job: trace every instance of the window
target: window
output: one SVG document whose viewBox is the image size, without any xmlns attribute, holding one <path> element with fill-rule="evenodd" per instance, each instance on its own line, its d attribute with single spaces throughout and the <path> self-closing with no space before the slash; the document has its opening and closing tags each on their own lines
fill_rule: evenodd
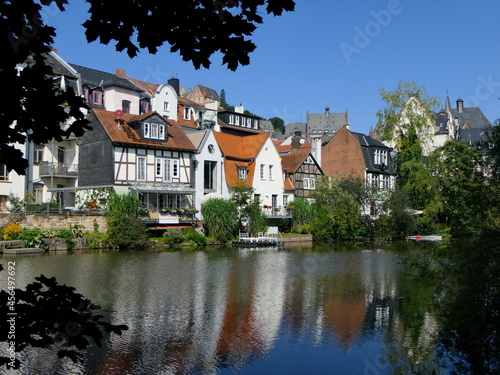
<svg viewBox="0 0 500 375">
<path fill-rule="evenodd" d="M 144 136 L 146 138 L 150 138 L 150 125 L 149 123 L 145 123 L 143 124 Z"/>
<path fill-rule="evenodd" d="M 164 106 L 163 110 L 165 111 L 169 111 L 169 102 L 165 101 L 164 100 L 164 104 L 163 108 Z"/>
<path fill-rule="evenodd" d="M 65 148 L 61 147 L 58 147 L 57 155 L 57 159 L 59 163 L 64 163 L 65 159 L 64 155 L 65 151 Z"/>
<path fill-rule="evenodd" d="M 158 138 L 161 139 L 165 139 L 165 126 L 163 125 L 159 125 L 158 131 L 159 129 Z"/>
<path fill-rule="evenodd" d="M 9 181 L 9 178 L 6 166 L 2 163 L 0 163 L 0 181 Z"/>
<path fill-rule="evenodd" d="M 238 178 L 242 180 L 246 180 L 247 178 L 247 168 L 245 167 L 238 167 Z"/>
<path fill-rule="evenodd" d="M 265 166 L 264 164 L 260 164 L 260 179 L 263 180 L 265 179 Z"/>
<path fill-rule="evenodd" d="M 235 125 L 239 125 L 240 123 L 240 116 L 235 116 Z"/>
<path fill-rule="evenodd" d="M 273 165 L 269 165 L 269 180 L 273 180 Z"/>
<path fill-rule="evenodd" d="M 204 164 L 204 188 L 205 192 L 212 191 L 216 190 L 216 170 L 217 162 L 215 161 L 205 161 Z"/>
<path fill-rule="evenodd" d="M 89 89 L 87 88 L 83 88 L 83 94 L 85 101 L 85 103 L 89 104 Z"/>
<path fill-rule="evenodd" d="M 158 124 L 151 123 L 153 124 L 149 125 L 151 126 L 150 133 L 150 138 L 154 138 L 157 139 L 158 137 Z"/>
<path fill-rule="evenodd" d="M 142 100 L 140 102 L 140 114 L 146 113 L 150 112 L 150 103 L 148 101 Z"/>
<path fill-rule="evenodd" d="M 44 147 L 43 145 L 35 144 L 34 149 L 34 161 L 33 159 L 34 164 L 39 164 L 42 160 L 43 162 L 43 155 Z"/>
<path fill-rule="evenodd" d="M 283 205 L 285 208 L 288 204 L 288 195 L 283 195 Z"/>
<path fill-rule="evenodd" d="M 136 179 L 139 181 L 145 181 L 146 179 L 146 157 L 138 157 L 137 160 L 137 174 Z"/>
<path fill-rule="evenodd" d="M 261 195 L 259 194 L 254 194 L 254 202 L 258 204 L 260 204 L 260 199 Z"/>
<path fill-rule="evenodd" d="M 308 190 L 315 190 L 315 183 L 317 181 L 313 178 L 304 178 L 303 181 L 303 189 Z"/>
<path fill-rule="evenodd" d="M 122 100 L 122 109 L 123 113 L 125 113 L 129 114 L 130 112 L 130 108 L 131 102 L 127 100 Z"/>
<path fill-rule="evenodd" d="M 156 158 L 155 167 L 155 176 L 161 178 L 165 181 L 170 182 L 174 178 L 179 178 L 179 161 L 176 159 Z"/>
<path fill-rule="evenodd" d="M 35 187 L 34 190 L 35 203 L 38 204 L 44 203 L 43 202 L 43 187 Z"/>
<path fill-rule="evenodd" d="M 235 116 L 231 114 L 230 116 L 229 114 L 229 124 L 232 125 L 235 123 L 234 118 Z"/>
<path fill-rule="evenodd" d="M 102 99 L 103 93 L 100 91 L 93 91 L 92 94 L 92 103 L 98 105 L 102 105 Z"/>
<path fill-rule="evenodd" d="M 272 195 L 272 208 L 275 209 L 276 209 L 278 205 L 277 206 L 277 201 L 278 195 Z"/>
<path fill-rule="evenodd" d="M 383 176 L 383 190 L 390 190 L 390 176 Z"/>
<path fill-rule="evenodd" d="M 256 119 L 253 120 L 254 122 L 253 128 L 255 129 L 258 129 L 258 120 Z"/>
<path fill-rule="evenodd" d="M 189 120 L 191 119 L 191 108 L 189 107 L 184 107 L 184 119 Z"/>
</svg>

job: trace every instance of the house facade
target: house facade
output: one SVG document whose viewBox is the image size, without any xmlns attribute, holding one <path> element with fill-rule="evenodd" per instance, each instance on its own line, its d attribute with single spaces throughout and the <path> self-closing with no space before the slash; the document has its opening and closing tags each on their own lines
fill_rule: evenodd
<svg viewBox="0 0 500 375">
<path fill-rule="evenodd" d="M 340 179 L 350 177 L 360 178 L 365 181 L 366 185 L 383 191 L 390 191 L 395 188 L 396 174 L 391 153 L 392 149 L 384 144 L 369 136 L 359 133 L 352 132 L 345 126 L 331 139 L 329 143 L 322 147 L 322 159 L 321 166 L 326 176 L 336 179 Z"/>
<path fill-rule="evenodd" d="M 310 143 L 308 144 L 299 145 L 293 148 L 291 146 L 278 146 L 282 160 L 282 166 L 285 178 L 290 180 L 290 182 L 294 188 L 294 196 L 298 198 L 308 198 L 315 189 L 316 191 L 316 186 L 322 179 L 324 174 L 319 164 L 314 157 Z"/>
<path fill-rule="evenodd" d="M 101 187 L 111 187 L 118 193 L 134 193 L 140 198 L 143 207 L 152 212 L 191 210 L 195 205 L 194 198 L 195 190 L 192 184 L 192 155 L 197 150 L 179 126 L 168 124 L 164 118 L 155 112 L 139 115 L 122 114 L 118 117 L 116 113 L 97 109 L 90 113 L 92 130 L 85 133 L 79 141 L 79 188 L 93 189 Z M 178 219 L 172 218 L 171 223 L 178 222 Z"/>
<path fill-rule="evenodd" d="M 287 216 L 283 201 L 293 200 L 293 196 L 284 197 L 285 193 L 285 182 L 281 164 L 281 158 L 269 134 L 267 133 L 243 136 L 214 132 L 215 137 L 223 156 L 225 178 L 228 190 L 240 184 L 254 189 L 254 199 L 260 203 L 264 212 L 269 216 Z"/>
<path fill-rule="evenodd" d="M 186 131 L 186 134 L 197 150 L 193 156 L 192 183 L 196 187 L 195 198 L 195 207 L 198 212 L 197 217 L 203 219 L 201 211 L 201 206 L 207 199 L 214 198 L 220 198 L 229 199 L 229 193 L 223 168 L 223 156 L 219 147 L 213 131 L 209 129 L 204 130 L 198 130 Z"/>
</svg>

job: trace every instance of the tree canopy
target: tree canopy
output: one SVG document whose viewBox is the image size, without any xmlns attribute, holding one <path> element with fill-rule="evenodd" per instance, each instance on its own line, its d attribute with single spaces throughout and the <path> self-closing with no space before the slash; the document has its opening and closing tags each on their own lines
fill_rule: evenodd
<svg viewBox="0 0 500 375">
<path fill-rule="evenodd" d="M 257 46 L 249 39 L 263 19 L 259 12 L 263 6 L 268 14 L 279 16 L 285 11 L 294 11 L 295 2 L 291 0 L 219 0 L 215 1 L 201 0 L 189 0 L 173 3 L 156 0 L 123 0 L 118 7 L 115 2 L 106 2 L 99 0 L 86 0 L 90 4 L 89 18 L 84 24 L 87 40 L 108 44 L 115 41 L 116 51 L 125 51 L 132 58 L 141 48 L 155 54 L 163 44 L 170 45 L 170 52 L 178 52 L 185 61 L 191 61 L 195 68 L 210 67 L 212 55 L 218 52 L 222 54 L 222 62 L 231 70 L 250 63 L 249 55 Z M 28 164 L 21 151 L 15 148 L 12 144 L 25 142 L 46 143 L 52 139 L 59 141 L 71 134 L 80 135 L 89 126 L 81 110 L 85 107 L 84 100 L 69 89 L 65 91 L 59 90 L 53 84 L 51 67 L 45 62 L 44 55 L 50 52 L 56 33 L 55 29 L 44 23 L 41 16 L 42 7 L 55 3 L 62 12 L 69 0 L 0 0 L 0 25 L 3 56 L 0 60 L 0 80 L 9 90 L 9 94 L 4 100 L 0 115 L 0 162 L 20 174 L 24 174 Z M 60 127 L 72 117 L 75 121 L 67 128 Z"/>
</svg>

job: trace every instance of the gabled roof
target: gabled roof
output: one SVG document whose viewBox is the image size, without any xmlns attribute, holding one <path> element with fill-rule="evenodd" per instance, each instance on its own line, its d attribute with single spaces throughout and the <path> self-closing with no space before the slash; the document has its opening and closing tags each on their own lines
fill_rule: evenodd
<svg viewBox="0 0 500 375">
<path fill-rule="evenodd" d="M 244 136 L 239 136 L 218 132 L 214 132 L 214 135 L 221 150 L 224 156 L 234 158 L 245 160 L 250 160 L 256 157 L 262 148 L 269 135 L 268 133 Z"/>
<path fill-rule="evenodd" d="M 314 158 L 311 153 L 311 148 L 304 148 L 300 148 L 290 149 L 289 153 L 281 154 L 282 162 L 282 168 L 284 172 L 291 173 L 295 173 L 309 155 Z M 317 166 L 321 169 L 317 163 L 316 161 Z"/>
<path fill-rule="evenodd" d="M 259 153 L 269 136 L 269 133 L 244 136 L 239 136 L 217 132 L 213 132 L 224 158 L 224 167 L 227 184 L 231 187 L 236 185 L 240 181 L 238 175 L 238 167 L 243 167 L 247 168 L 247 179 L 244 183 L 249 186 L 251 180 L 252 182 L 255 170 L 255 159 Z"/>
<path fill-rule="evenodd" d="M 52 68 L 53 72 L 57 75 L 63 75 L 68 78 L 77 79 L 77 71 L 69 64 L 65 61 L 56 53 L 56 52 L 52 51 L 47 54 L 45 59 L 47 64 Z"/>
<path fill-rule="evenodd" d="M 296 190 L 292 182 L 289 177 L 286 177 L 285 179 L 284 186 L 283 190 Z"/>
<path fill-rule="evenodd" d="M 151 117 L 158 117 L 160 121 L 166 122 L 165 119 L 155 112 L 148 113 L 139 115 L 123 114 L 123 123 L 119 124 L 115 119 L 114 112 L 97 109 L 93 109 L 90 113 L 90 117 L 95 116 L 96 120 L 100 123 L 108 136 L 113 143 L 123 144 L 127 144 L 140 147 L 150 147 L 174 149 L 192 151 L 197 149 L 178 125 L 168 124 L 166 131 L 168 135 L 167 141 L 155 140 L 145 140 L 141 138 L 133 126 L 133 124 L 147 119 Z"/>
<path fill-rule="evenodd" d="M 82 83 L 88 85 L 92 87 L 100 87 L 104 88 L 106 87 L 115 86 L 124 88 L 140 92 L 142 91 L 141 89 L 123 77 L 120 77 L 115 74 L 113 74 L 88 68 L 74 64 L 70 64 L 73 68 L 81 74 L 82 79 Z"/>
</svg>

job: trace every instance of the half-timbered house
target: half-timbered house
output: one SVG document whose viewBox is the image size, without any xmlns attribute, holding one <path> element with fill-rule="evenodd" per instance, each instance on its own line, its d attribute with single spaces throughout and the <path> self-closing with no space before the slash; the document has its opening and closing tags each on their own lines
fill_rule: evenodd
<svg viewBox="0 0 500 375">
<path fill-rule="evenodd" d="M 133 192 L 141 199 L 143 206 L 153 212 L 179 212 L 194 207 L 194 196 L 195 190 L 191 183 L 191 156 L 197 150 L 178 124 L 171 124 L 156 112 L 152 112 L 140 115 L 133 115 L 94 109 L 90 115 L 92 131 L 87 131 L 79 141 L 79 186 L 91 188 L 112 187 L 119 193 Z"/>
</svg>

